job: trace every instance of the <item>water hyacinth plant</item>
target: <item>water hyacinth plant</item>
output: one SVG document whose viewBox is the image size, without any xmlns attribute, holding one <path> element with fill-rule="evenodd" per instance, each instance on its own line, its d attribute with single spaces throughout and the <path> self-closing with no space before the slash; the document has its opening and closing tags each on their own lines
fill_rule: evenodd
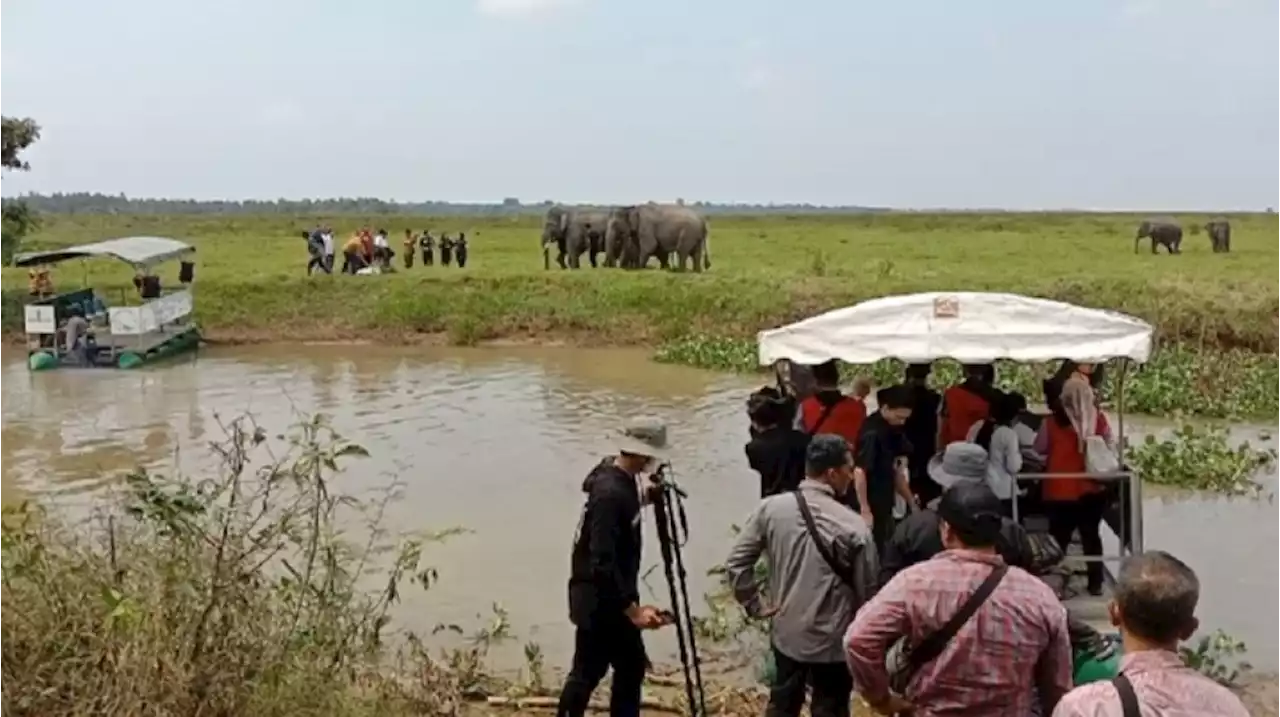
<svg viewBox="0 0 1280 717">
<path fill-rule="evenodd" d="M 1127 412 L 1161 416 L 1178 414 L 1216 418 L 1271 417 L 1280 405 L 1280 370 L 1275 356 L 1236 350 L 1194 350 L 1181 345 L 1160 346 L 1148 364 L 1131 370 L 1125 384 Z M 754 341 L 715 336 L 684 337 L 660 346 L 654 358 L 661 362 L 686 364 L 716 370 L 748 372 L 760 371 Z M 1022 392 L 1032 404 L 1043 400 L 1041 382 L 1058 367 L 1053 365 L 997 362 L 997 386 L 1003 390 Z M 844 376 L 868 375 L 878 387 L 900 382 L 905 365 L 893 359 L 874 364 L 842 367 Z M 935 361 L 931 384 L 940 389 L 961 381 L 961 371 L 956 361 Z M 1112 369 L 1102 387 L 1103 402 L 1113 399 L 1116 386 Z"/>
<path fill-rule="evenodd" d="M 1140 443 L 1127 447 L 1126 461 L 1137 470 L 1146 482 L 1182 488 L 1208 490 L 1230 495 L 1257 495 L 1263 488 L 1255 479 L 1257 475 L 1275 464 L 1277 453 L 1272 449 L 1259 449 L 1246 442 L 1233 446 L 1226 428 L 1214 426 L 1197 427 L 1191 424 L 1184 424 L 1175 430 L 1171 438 L 1162 440 L 1150 434 Z"/>
</svg>

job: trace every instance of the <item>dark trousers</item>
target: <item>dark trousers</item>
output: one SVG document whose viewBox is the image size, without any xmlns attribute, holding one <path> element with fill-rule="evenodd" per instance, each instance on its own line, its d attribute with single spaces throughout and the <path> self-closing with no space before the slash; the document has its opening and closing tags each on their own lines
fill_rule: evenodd
<svg viewBox="0 0 1280 717">
<path fill-rule="evenodd" d="M 853 688 L 852 678 L 844 662 L 824 663 L 801 663 L 783 654 L 775 647 L 773 653 L 775 664 L 775 679 L 770 691 L 769 702 L 765 713 L 766 717 L 798 717 L 803 707 L 807 685 L 812 690 L 810 713 L 813 717 L 850 717 L 850 701 Z"/>
<path fill-rule="evenodd" d="M 324 260 L 322 255 L 315 254 L 310 256 L 307 266 L 307 274 L 310 275 L 318 271 L 324 271 Z"/>
<path fill-rule="evenodd" d="M 557 712 L 558 717 L 579 717 L 585 714 L 592 694 L 611 666 L 613 671 L 610 701 L 610 716 L 615 717 L 637 717 L 640 713 L 641 689 L 648 662 L 640 630 L 623 617 L 619 615 L 617 620 L 576 628 L 575 649 L 571 667 L 560 696 Z"/>
<path fill-rule="evenodd" d="M 1076 501 L 1052 501 L 1044 503 L 1049 519 L 1049 532 L 1066 554 L 1073 534 L 1079 532 L 1083 555 L 1090 557 L 1100 557 L 1103 549 L 1100 529 L 1107 502 L 1107 497 L 1102 493 L 1084 495 Z M 1096 592 L 1103 586 L 1103 565 L 1098 562 L 1089 562 L 1087 566 L 1087 579 L 1089 591 Z"/>
</svg>

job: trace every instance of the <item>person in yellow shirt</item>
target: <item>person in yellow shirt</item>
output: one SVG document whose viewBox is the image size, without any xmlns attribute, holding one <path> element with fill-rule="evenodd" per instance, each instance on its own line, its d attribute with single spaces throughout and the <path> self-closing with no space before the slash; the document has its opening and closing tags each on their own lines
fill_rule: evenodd
<svg viewBox="0 0 1280 717">
<path fill-rule="evenodd" d="M 347 274 L 355 274 L 359 269 L 364 267 L 365 263 L 363 259 L 364 244 L 362 238 L 359 234 L 355 234 L 345 242 L 343 246 L 344 262 L 342 269 L 342 273 Z"/>
<path fill-rule="evenodd" d="M 406 269 L 411 269 L 413 265 L 416 242 L 411 229 L 405 229 L 405 233 L 403 241 L 404 265 Z"/>
<path fill-rule="evenodd" d="M 29 270 L 29 292 L 31 297 L 39 299 L 55 295 L 54 289 L 50 275 L 50 270 L 46 267 L 40 265 Z"/>
</svg>

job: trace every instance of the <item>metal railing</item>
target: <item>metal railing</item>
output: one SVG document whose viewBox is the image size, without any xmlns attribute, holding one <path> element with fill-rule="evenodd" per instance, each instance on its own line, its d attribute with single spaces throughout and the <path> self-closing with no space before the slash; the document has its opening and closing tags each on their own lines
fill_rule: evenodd
<svg viewBox="0 0 1280 717">
<path fill-rule="evenodd" d="M 1121 553 L 1113 555 L 1091 556 L 1071 556 L 1071 559 L 1083 562 L 1118 562 L 1131 555 L 1138 554 L 1144 551 L 1142 492 L 1141 479 L 1134 470 L 1126 470 L 1106 474 L 1084 473 L 1023 473 L 1015 476 L 1015 482 L 1028 481 L 1045 481 L 1065 479 L 1085 479 L 1106 483 L 1121 483 L 1121 488 L 1118 492 L 1119 509 L 1117 519 L 1118 525 L 1109 525 L 1117 536 Z M 1013 520 L 1021 523 L 1019 500 L 1015 499 L 1013 503 Z M 1061 546 L 1065 554 L 1067 546 Z"/>
</svg>

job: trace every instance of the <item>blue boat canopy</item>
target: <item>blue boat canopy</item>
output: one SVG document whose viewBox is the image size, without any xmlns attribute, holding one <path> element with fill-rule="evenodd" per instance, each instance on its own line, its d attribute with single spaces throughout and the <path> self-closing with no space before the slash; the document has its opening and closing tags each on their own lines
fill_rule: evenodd
<svg viewBox="0 0 1280 717">
<path fill-rule="evenodd" d="M 113 239 L 89 244 L 39 252 L 20 253 L 13 262 L 19 267 L 59 263 L 70 259 L 105 256 L 111 257 L 135 266 L 148 266 L 161 263 L 194 253 L 196 248 L 178 240 L 162 237 L 140 236 Z"/>
</svg>

